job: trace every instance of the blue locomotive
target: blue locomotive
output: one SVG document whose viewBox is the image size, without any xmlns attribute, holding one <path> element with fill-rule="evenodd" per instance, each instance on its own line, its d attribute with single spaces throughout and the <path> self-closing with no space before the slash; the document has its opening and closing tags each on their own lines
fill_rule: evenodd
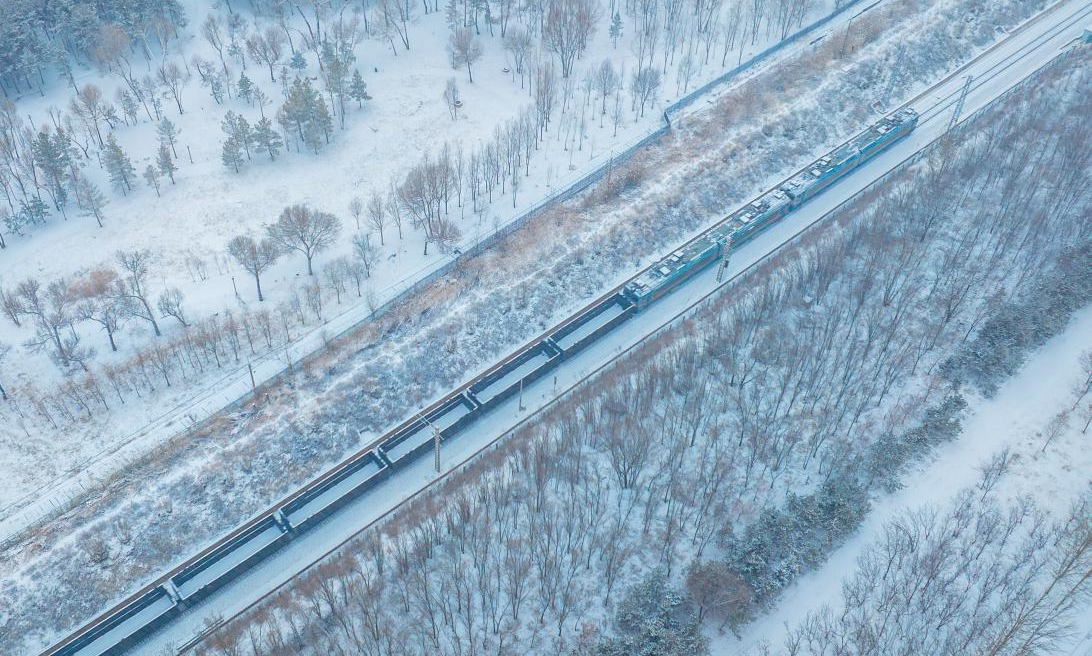
<svg viewBox="0 0 1092 656">
<path fill-rule="evenodd" d="M 717 260 L 730 254 L 730 250 L 748 241 L 864 163 L 910 133 L 917 126 L 918 114 L 907 107 L 884 119 L 796 173 L 781 184 L 738 210 L 716 226 L 682 248 L 675 251 L 625 285 L 623 293 L 639 310 L 670 292 L 691 277 Z"/>
</svg>

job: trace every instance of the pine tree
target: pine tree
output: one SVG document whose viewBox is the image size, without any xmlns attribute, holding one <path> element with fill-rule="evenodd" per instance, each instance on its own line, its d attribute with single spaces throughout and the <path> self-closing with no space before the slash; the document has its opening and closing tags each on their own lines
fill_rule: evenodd
<svg viewBox="0 0 1092 656">
<path fill-rule="evenodd" d="M 307 122 L 304 133 L 304 144 L 316 154 L 317 154 L 325 144 L 323 131 L 317 122 Z"/>
<path fill-rule="evenodd" d="M 317 97 L 317 102 L 312 106 L 311 111 L 310 120 L 322 133 L 325 139 L 325 143 L 328 144 L 333 127 L 333 121 L 328 108 L 325 102 L 321 97 Z"/>
<path fill-rule="evenodd" d="M 44 130 L 37 135 L 31 145 L 31 151 L 34 162 L 43 173 L 48 181 L 47 189 L 53 200 L 55 209 L 62 211 L 67 199 L 67 192 L 64 181 L 67 169 L 70 163 L 70 157 L 67 138 L 60 129 L 55 136 Z"/>
<path fill-rule="evenodd" d="M 367 92 L 366 84 L 363 80 L 358 68 L 356 69 L 351 80 L 349 93 L 351 98 L 358 102 L 358 108 L 361 108 L 363 100 L 370 100 L 371 96 Z"/>
<path fill-rule="evenodd" d="M 81 174 L 75 178 L 74 183 L 75 194 L 79 205 L 96 218 L 99 227 L 103 227 L 103 218 L 102 209 L 107 204 L 107 200 L 100 190 L 85 176 Z"/>
<path fill-rule="evenodd" d="M 246 76 L 245 72 L 241 72 L 239 80 L 237 84 L 238 96 L 244 99 L 248 104 L 248 105 L 252 103 L 253 94 L 255 87 L 251 80 Z"/>
<path fill-rule="evenodd" d="M 255 148 L 258 152 L 264 152 L 270 155 L 271 160 L 275 160 L 283 143 L 281 138 L 277 131 L 273 128 L 272 123 L 268 118 L 263 117 L 255 126 L 252 135 Z"/>
<path fill-rule="evenodd" d="M 289 66 L 299 74 L 301 74 L 307 67 L 307 61 L 303 54 L 299 51 L 295 51 L 290 59 Z"/>
<path fill-rule="evenodd" d="M 251 159 L 250 146 L 253 140 L 252 128 L 242 115 L 237 115 L 234 122 L 233 138 L 243 147 L 247 155 L 248 161 Z"/>
<path fill-rule="evenodd" d="M 609 29 L 609 35 L 615 48 L 617 47 L 617 40 L 622 36 L 623 25 L 620 13 L 616 11 L 612 17 Z"/>
<path fill-rule="evenodd" d="M 212 97 L 217 104 L 223 104 L 224 96 L 224 83 L 218 75 L 209 78 L 209 90 Z"/>
<path fill-rule="evenodd" d="M 240 146 L 232 136 L 228 136 L 223 142 L 222 151 L 222 161 L 225 166 L 232 168 L 238 174 L 242 161 L 242 151 Z"/>
<path fill-rule="evenodd" d="M 22 212 L 16 212 L 13 214 L 9 212 L 4 208 L 0 206 L 0 211 L 6 231 L 17 236 L 23 236 L 21 230 L 25 225 L 25 217 Z"/>
<path fill-rule="evenodd" d="M 129 158 L 121 148 L 112 133 L 107 138 L 104 153 L 104 163 L 113 186 L 124 194 L 131 189 L 131 181 L 135 176 L 135 170 Z"/>
<path fill-rule="evenodd" d="M 157 164 L 161 175 L 168 175 L 172 185 L 176 183 L 173 175 L 178 169 L 173 160 L 170 152 L 165 144 L 161 144 L 157 154 Z"/>
<path fill-rule="evenodd" d="M 235 172 L 239 171 L 244 144 L 241 139 L 242 133 L 239 124 L 240 118 L 232 111 L 228 111 L 221 124 L 222 130 L 226 136 L 222 150 L 222 161 L 224 165 L 234 168 Z M 247 134 L 242 138 L 249 139 L 249 126 L 247 126 Z"/>
<path fill-rule="evenodd" d="M 149 163 L 144 171 L 143 176 L 149 186 L 155 189 L 157 196 L 160 196 L 160 173 L 158 169 Z"/>
<path fill-rule="evenodd" d="M 21 201 L 20 206 L 20 212 L 23 225 L 31 225 L 44 224 L 48 213 L 48 208 L 42 200 L 36 196 L 32 196 L 26 201 Z"/>
<path fill-rule="evenodd" d="M 165 118 L 159 123 L 157 130 L 159 136 L 159 140 L 161 144 L 170 146 L 173 155 L 176 160 L 178 156 L 175 147 L 180 131 L 169 119 Z"/>
<path fill-rule="evenodd" d="M 122 108 L 124 114 L 127 118 L 127 122 L 131 121 L 132 125 L 138 124 L 139 103 L 130 91 L 119 89 L 117 96 L 118 101 Z"/>
</svg>

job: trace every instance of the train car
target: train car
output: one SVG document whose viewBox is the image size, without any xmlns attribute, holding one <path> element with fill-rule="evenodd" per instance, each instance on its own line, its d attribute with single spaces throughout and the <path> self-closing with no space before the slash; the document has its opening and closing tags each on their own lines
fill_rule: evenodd
<svg viewBox="0 0 1092 656">
<path fill-rule="evenodd" d="M 553 333 L 548 338 L 561 352 L 561 358 L 570 357 L 632 316 L 635 308 L 634 302 L 623 293 L 618 293 L 591 308 L 587 309 Z"/>
<path fill-rule="evenodd" d="M 433 447 L 436 432 L 439 432 L 442 439 L 452 436 L 476 417 L 476 411 L 481 405 L 465 395 L 458 395 L 429 412 L 418 416 L 412 421 L 404 425 L 378 447 L 377 454 L 388 466 L 399 466 L 409 463 Z"/>
<path fill-rule="evenodd" d="M 182 603 L 188 605 L 205 598 L 273 551 L 280 548 L 290 537 L 272 516 L 267 516 L 247 529 L 188 566 L 170 579 Z"/>
<path fill-rule="evenodd" d="M 284 505 L 280 511 L 280 515 L 291 530 L 305 530 L 316 524 L 377 483 L 390 471 L 388 465 L 372 450 L 347 463 L 332 475 L 327 477 Z"/>
<path fill-rule="evenodd" d="M 624 287 L 624 294 L 634 303 L 635 311 L 640 311 L 656 300 L 671 292 L 681 284 L 713 262 L 720 256 L 722 243 L 707 237 L 703 237 L 674 252 L 644 272 Z"/>
<path fill-rule="evenodd" d="M 126 651 L 178 614 L 179 610 L 176 603 L 162 586 L 157 586 L 123 607 L 108 618 L 55 651 L 53 656 L 102 656 L 106 654 L 117 654 Z"/>
<path fill-rule="evenodd" d="M 468 395 L 482 405 L 484 409 L 490 408 L 518 393 L 521 388 L 533 382 L 555 368 L 561 361 L 561 350 L 547 339 L 533 346 L 488 374 L 469 388 Z"/>
</svg>

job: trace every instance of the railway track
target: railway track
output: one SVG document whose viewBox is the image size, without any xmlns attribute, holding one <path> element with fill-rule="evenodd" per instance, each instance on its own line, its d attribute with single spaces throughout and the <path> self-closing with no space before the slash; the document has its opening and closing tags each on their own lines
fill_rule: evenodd
<svg viewBox="0 0 1092 656">
<path fill-rule="evenodd" d="M 563 321 L 525 343 L 508 356 L 429 405 L 370 443 L 297 491 L 283 498 L 212 545 L 149 584 L 123 602 L 110 609 L 61 642 L 44 652 L 42 656 L 52 656 L 106 619 L 116 614 L 138 598 L 166 584 L 180 572 L 207 557 L 223 545 L 255 528 L 260 523 L 267 520 L 274 511 L 295 501 L 311 490 L 337 477 L 344 469 L 376 449 L 393 435 L 407 430 L 426 416 L 448 405 L 476 385 L 494 376 L 549 336 L 559 332 L 584 317 L 589 309 L 600 306 L 619 294 L 629 279 L 608 291 Z M 798 236 L 830 215 L 829 211 L 802 228 L 756 262 L 713 288 L 653 328 L 633 345 L 614 355 L 569 385 L 543 406 L 504 431 L 496 438 L 373 520 L 362 526 L 346 539 L 309 560 L 300 571 L 306 571 L 335 552 L 364 531 L 377 524 L 445 479 L 475 457 L 565 398 L 571 391 L 598 375 L 601 371 L 663 331 L 737 279 L 777 254 Z M 919 125 L 935 120 L 958 101 L 962 88 L 939 97 L 922 108 L 917 108 L 934 90 L 966 72 L 977 62 L 990 55 L 1012 38 L 1036 24 L 1058 9 L 1064 3 L 1060 2 L 1012 32 L 1006 40 L 996 44 L 899 108 L 916 108 L 920 115 Z M 1047 31 L 995 63 L 974 79 L 972 90 L 980 88 L 1047 43 L 1061 32 L 1078 24 L 1092 13 L 1092 1 L 1063 17 Z M 191 652 L 218 626 L 244 614 L 291 583 L 289 579 L 254 600 L 244 608 L 223 619 L 179 648 L 177 654 Z M 679 247 L 683 248 L 703 238 L 705 231 Z M 790 180 L 791 176 L 771 188 L 778 188 Z M 847 198 L 839 207 L 852 200 Z"/>
</svg>

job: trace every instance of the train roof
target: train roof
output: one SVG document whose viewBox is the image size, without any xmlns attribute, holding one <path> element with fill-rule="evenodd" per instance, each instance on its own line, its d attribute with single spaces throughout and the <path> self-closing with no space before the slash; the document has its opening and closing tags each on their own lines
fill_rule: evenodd
<svg viewBox="0 0 1092 656">
<path fill-rule="evenodd" d="M 660 281 L 667 278 L 705 252 L 712 248 L 719 248 L 718 244 L 707 236 L 703 237 L 673 252 L 634 279 L 627 287 L 642 292 L 654 286 Z"/>
</svg>

